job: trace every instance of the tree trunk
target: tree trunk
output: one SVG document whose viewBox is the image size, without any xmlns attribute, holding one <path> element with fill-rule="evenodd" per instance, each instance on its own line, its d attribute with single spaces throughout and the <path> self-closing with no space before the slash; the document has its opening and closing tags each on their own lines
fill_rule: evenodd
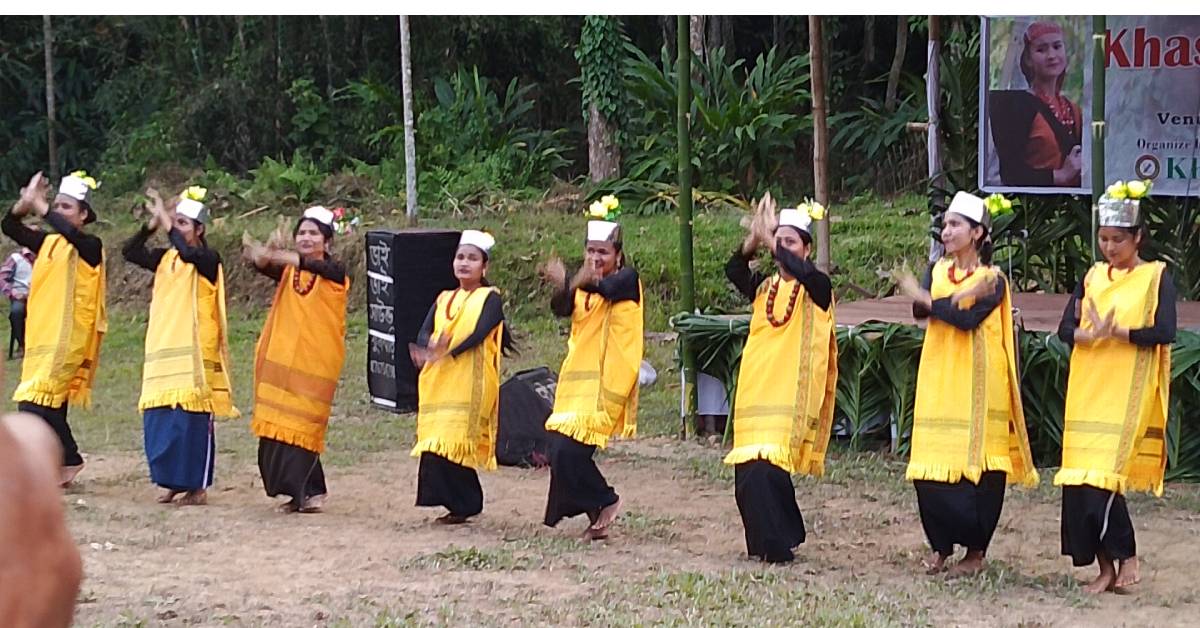
<svg viewBox="0 0 1200 628">
<path fill-rule="evenodd" d="M 246 53 L 246 46 L 244 30 L 244 25 L 245 17 L 240 15 L 235 17 L 236 33 L 236 41 L 239 58 L 244 58 Z"/>
<path fill-rule="evenodd" d="M 705 50 L 705 30 L 706 16 L 700 15 L 692 15 L 689 19 L 689 47 L 693 56 L 702 63 L 706 63 Z M 699 82 L 701 78 L 699 66 L 692 63 L 690 73 L 693 82 Z"/>
<path fill-rule="evenodd" d="M 415 142 L 412 103 L 412 91 L 410 35 L 408 15 L 399 16 L 400 24 L 401 57 L 405 144 L 406 211 L 407 220 L 410 225 L 415 224 L 417 219 L 417 194 Z"/>
<path fill-rule="evenodd" d="M 931 219 L 947 206 L 947 199 L 944 194 L 932 191 L 946 189 L 940 142 L 940 43 L 941 37 L 940 16 L 929 15 L 927 54 L 926 88 L 928 124 L 927 133 L 927 166 L 931 192 L 929 196 Z M 941 258 L 944 252 L 941 242 L 931 236 L 928 260 L 931 264 Z"/>
<path fill-rule="evenodd" d="M 616 127 L 594 104 L 589 104 L 588 129 L 589 175 L 593 182 L 619 177 L 621 157 L 620 149 L 615 140 Z"/>
<path fill-rule="evenodd" d="M 675 16 L 659 16 L 659 20 L 663 38 L 663 47 L 670 51 L 675 48 L 676 36 L 676 20 Z"/>
<path fill-rule="evenodd" d="M 885 108 L 890 111 L 894 111 L 897 103 L 899 81 L 906 51 L 909 31 L 908 27 L 907 16 L 901 15 L 897 18 L 896 42 L 894 55 L 888 77 L 885 101 Z"/>
<path fill-rule="evenodd" d="M 47 110 L 47 130 L 49 173 L 51 180 L 57 180 L 59 175 L 58 170 L 58 156 L 56 136 L 56 106 L 53 61 L 53 47 L 54 37 L 51 16 L 47 15 L 43 19 L 45 85 L 45 94 Z"/>
<path fill-rule="evenodd" d="M 809 15 L 809 34 L 812 93 L 813 139 L 813 161 L 814 183 L 816 201 L 828 208 L 828 140 L 824 42 L 822 27 L 822 17 Z M 816 238 L 818 249 L 817 265 L 824 273 L 829 273 L 831 265 L 829 229 L 830 212 L 826 212 L 825 219 L 815 222 L 817 229 Z"/>
<path fill-rule="evenodd" d="M 320 14 L 319 19 L 322 33 L 324 49 L 324 61 L 326 73 L 326 91 L 329 96 L 333 96 L 334 86 L 334 75 L 332 53 L 332 47 L 328 25 L 328 17 Z"/>
<path fill-rule="evenodd" d="M 875 40 L 876 28 L 876 23 L 875 16 L 871 15 L 866 15 L 864 19 L 863 52 L 864 70 L 862 74 L 865 76 L 868 71 L 867 66 L 875 62 L 876 52 Z"/>
</svg>

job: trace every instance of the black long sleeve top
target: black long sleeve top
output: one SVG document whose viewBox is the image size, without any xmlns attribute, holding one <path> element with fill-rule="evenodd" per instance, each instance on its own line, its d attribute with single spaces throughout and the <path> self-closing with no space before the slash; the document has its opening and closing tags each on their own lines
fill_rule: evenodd
<svg viewBox="0 0 1200 628">
<path fill-rule="evenodd" d="M 1165 270 L 1160 279 L 1158 291 L 1158 306 L 1156 310 L 1153 326 L 1129 330 L 1129 340 L 1132 344 L 1149 347 L 1164 344 L 1171 344 L 1175 342 L 1177 327 L 1176 300 L 1176 291 L 1171 274 Z M 1076 315 L 1085 293 L 1084 284 L 1081 280 L 1077 285 L 1066 305 L 1058 330 L 1058 338 L 1073 348 L 1075 330 L 1080 324 L 1080 317 Z"/>
<path fill-rule="evenodd" d="M 449 355 L 455 358 L 479 345 L 504 319 L 502 300 L 499 294 L 493 291 L 485 300 L 480 316 L 472 333 L 460 343 L 449 350 Z M 417 343 L 423 346 L 428 344 L 429 339 L 432 334 L 437 305 L 436 300 L 429 310 L 417 337 Z"/>
<path fill-rule="evenodd" d="M 310 260 L 300 257 L 299 269 L 310 272 L 335 283 L 344 283 L 347 275 L 344 264 L 327 255 L 321 260 Z M 264 268 L 253 265 L 259 272 L 277 282 L 281 280 L 283 272 L 283 266 L 270 265 Z"/>
<path fill-rule="evenodd" d="M 913 314 L 915 318 L 920 319 L 932 317 L 952 325 L 960 330 L 969 331 L 978 328 L 1002 302 L 1006 289 L 1006 278 L 1000 273 L 995 284 L 995 289 L 992 294 L 979 298 L 968 308 L 962 309 L 952 302 L 950 296 L 932 300 L 931 308 L 927 309 L 921 304 L 913 302 Z M 933 265 L 926 270 L 920 285 L 926 290 L 931 289 Z"/>
<path fill-rule="evenodd" d="M 627 301 L 640 302 L 639 275 L 633 267 L 624 267 L 595 283 L 580 285 L 579 289 L 590 293 L 597 294 L 611 302 Z M 572 315 L 574 310 L 574 295 L 570 288 L 568 279 L 556 290 L 551 299 L 551 310 L 557 317 L 568 317 Z"/>
<path fill-rule="evenodd" d="M 811 261 L 801 258 L 781 249 L 777 258 L 786 270 L 803 285 L 809 297 L 816 306 L 827 312 L 832 302 L 832 287 L 829 277 L 818 269 Z M 751 301 L 756 297 L 758 286 L 770 276 L 767 274 L 750 270 L 749 263 L 754 256 L 744 254 L 739 246 L 727 263 L 725 270 L 726 276 L 741 294 Z"/>
<path fill-rule="evenodd" d="M 198 273 L 211 283 L 216 283 L 221 260 L 217 252 L 205 246 L 191 247 L 176 229 L 172 228 L 168 233 L 168 237 L 173 247 L 179 251 L 180 259 L 195 266 Z M 145 244 L 154 232 L 144 225 L 138 232 L 123 244 L 122 253 L 126 260 L 154 273 L 168 249 L 160 248 L 148 249 Z"/>
<path fill-rule="evenodd" d="M 103 260 L 103 246 L 100 238 L 76 228 L 68 221 L 54 211 L 49 211 L 43 220 L 56 232 L 64 237 L 76 250 L 88 266 L 97 267 Z M 29 228 L 16 216 L 10 210 L 0 222 L 0 230 L 22 246 L 28 248 L 36 254 L 40 251 L 41 246 L 48 234 L 43 231 L 37 231 Z"/>
</svg>

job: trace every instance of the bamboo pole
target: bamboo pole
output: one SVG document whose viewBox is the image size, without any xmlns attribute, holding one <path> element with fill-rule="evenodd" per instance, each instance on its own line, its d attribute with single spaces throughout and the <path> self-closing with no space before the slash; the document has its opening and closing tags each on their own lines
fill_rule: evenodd
<svg viewBox="0 0 1200 628">
<path fill-rule="evenodd" d="M 946 207 L 946 200 L 942 191 L 946 189 L 941 158 L 940 133 L 940 65 L 941 31 L 940 16 L 930 14 L 928 33 L 926 87 L 928 124 L 926 129 L 927 139 L 927 162 L 930 192 L 928 198 L 931 220 L 936 210 Z M 941 243 L 931 235 L 928 261 L 932 263 L 941 257 L 943 252 Z"/>
<path fill-rule="evenodd" d="M 1092 153 L 1091 176 L 1093 204 L 1091 238 L 1092 262 L 1097 261 L 1097 231 L 1095 206 L 1106 188 L 1105 171 L 1105 126 L 1106 72 L 1105 65 L 1106 15 L 1092 16 L 1093 37 L 1092 108 Z"/>
<path fill-rule="evenodd" d="M 415 133 L 414 129 L 412 99 L 411 56 L 408 15 L 399 16 L 400 24 L 402 79 L 405 155 L 406 201 L 406 218 L 409 225 L 414 225 L 417 220 L 417 194 L 415 142 Z"/>
<path fill-rule="evenodd" d="M 53 66 L 53 44 L 54 40 L 51 15 L 44 15 L 43 19 L 45 88 L 45 95 L 47 110 L 47 137 L 48 145 L 49 175 L 51 180 L 57 180 L 59 166 L 56 133 L 57 128 L 55 90 Z"/>
<path fill-rule="evenodd" d="M 827 106 L 825 84 L 825 69 L 823 45 L 824 41 L 821 16 L 809 15 L 810 73 L 812 90 L 814 192 L 816 201 L 827 207 L 829 203 L 828 192 L 828 147 Z M 817 265 L 824 273 L 829 273 L 831 268 L 829 212 L 825 220 L 817 221 Z"/>
<path fill-rule="evenodd" d="M 681 295 L 680 312 L 695 313 L 693 251 L 693 208 L 691 170 L 690 123 L 691 51 L 689 39 L 689 17 L 681 14 L 677 19 L 677 139 L 679 192 L 678 215 L 680 234 L 680 255 Z M 696 388 L 695 354 L 692 347 L 680 336 L 682 358 L 683 398 L 680 437 L 686 439 L 688 422 L 695 419 L 697 393 Z"/>
</svg>

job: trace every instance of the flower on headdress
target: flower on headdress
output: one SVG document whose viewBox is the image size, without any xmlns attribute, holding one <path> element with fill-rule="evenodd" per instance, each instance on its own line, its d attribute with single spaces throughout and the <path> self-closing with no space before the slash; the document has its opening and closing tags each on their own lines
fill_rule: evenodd
<svg viewBox="0 0 1200 628">
<path fill-rule="evenodd" d="M 822 220 L 825 216 L 826 211 L 825 207 L 818 202 L 807 198 L 804 203 L 800 204 L 797 209 L 805 212 L 811 220 L 816 221 Z"/>
<path fill-rule="evenodd" d="M 984 201 L 990 215 L 994 217 L 1014 212 L 1013 211 L 1013 202 L 1000 193 L 995 193 L 988 196 Z"/>
<path fill-rule="evenodd" d="M 357 211 L 352 208 L 336 207 L 331 210 L 333 217 L 333 229 L 336 235 L 343 235 L 353 233 L 355 227 L 359 225 L 361 221 Z"/>
<path fill-rule="evenodd" d="M 1127 197 L 1127 189 L 1125 183 L 1122 181 L 1117 181 L 1106 188 L 1106 195 L 1113 199 L 1122 200 Z"/>
<path fill-rule="evenodd" d="M 1127 197 L 1135 200 L 1143 198 L 1148 195 L 1149 191 L 1152 186 L 1152 182 L 1149 179 L 1140 181 L 1136 180 L 1130 181 L 1126 184 Z"/>
<path fill-rule="evenodd" d="M 590 218 L 601 220 L 611 220 L 617 217 L 620 213 L 620 203 L 618 198 L 614 195 L 606 195 L 590 204 L 587 213 Z"/>
<path fill-rule="evenodd" d="M 98 188 L 100 184 L 96 179 L 90 176 L 83 170 L 78 170 L 70 173 L 70 176 L 80 179 L 89 189 L 94 190 Z"/>
<path fill-rule="evenodd" d="M 201 202 L 205 199 L 207 193 L 207 189 L 201 186 L 191 186 L 182 191 L 181 198 L 189 199 L 194 201 Z"/>
</svg>

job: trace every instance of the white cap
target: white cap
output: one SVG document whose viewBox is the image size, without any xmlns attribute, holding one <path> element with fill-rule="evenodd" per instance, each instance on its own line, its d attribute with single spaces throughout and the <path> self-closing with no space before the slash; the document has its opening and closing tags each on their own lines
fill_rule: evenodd
<svg viewBox="0 0 1200 628">
<path fill-rule="evenodd" d="M 58 192 L 73 198 L 90 206 L 92 188 L 81 178 L 73 175 L 68 175 L 61 180 Z"/>
<path fill-rule="evenodd" d="M 982 225 L 987 223 L 984 221 L 991 217 L 984 200 L 966 192 L 959 191 L 955 194 L 946 213 L 955 213 L 968 218 Z"/>
<path fill-rule="evenodd" d="M 778 226 L 791 226 L 808 234 L 812 219 L 806 211 L 802 211 L 796 208 L 786 208 L 780 210 L 778 217 Z"/>
<path fill-rule="evenodd" d="M 202 224 L 208 224 L 209 214 L 208 210 L 204 204 L 191 198 L 183 197 L 178 202 L 176 206 L 176 212 Z"/>
<path fill-rule="evenodd" d="M 491 235 L 483 231 L 467 229 L 463 231 L 460 238 L 459 246 L 468 245 L 474 246 L 488 255 L 495 243 L 495 238 Z"/>
<path fill-rule="evenodd" d="M 599 220 L 590 220 L 587 224 L 587 241 L 610 241 L 620 224 L 615 222 Z"/>
<path fill-rule="evenodd" d="M 1098 226 L 1105 227 L 1119 227 L 1130 228 L 1139 226 L 1140 199 L 1115 199 L 1105 194 L 1099 200 L 1097 204 Z"/>
<path fill-rule="evenodd" d="M 302 217 L 306 219 L 311 219 L 316 221 L 331 228 L 333 227 L 334 219 L 334 215 L 332 211 L 322 206 L 312 206 L 305 210 Z"/>
</svg>

